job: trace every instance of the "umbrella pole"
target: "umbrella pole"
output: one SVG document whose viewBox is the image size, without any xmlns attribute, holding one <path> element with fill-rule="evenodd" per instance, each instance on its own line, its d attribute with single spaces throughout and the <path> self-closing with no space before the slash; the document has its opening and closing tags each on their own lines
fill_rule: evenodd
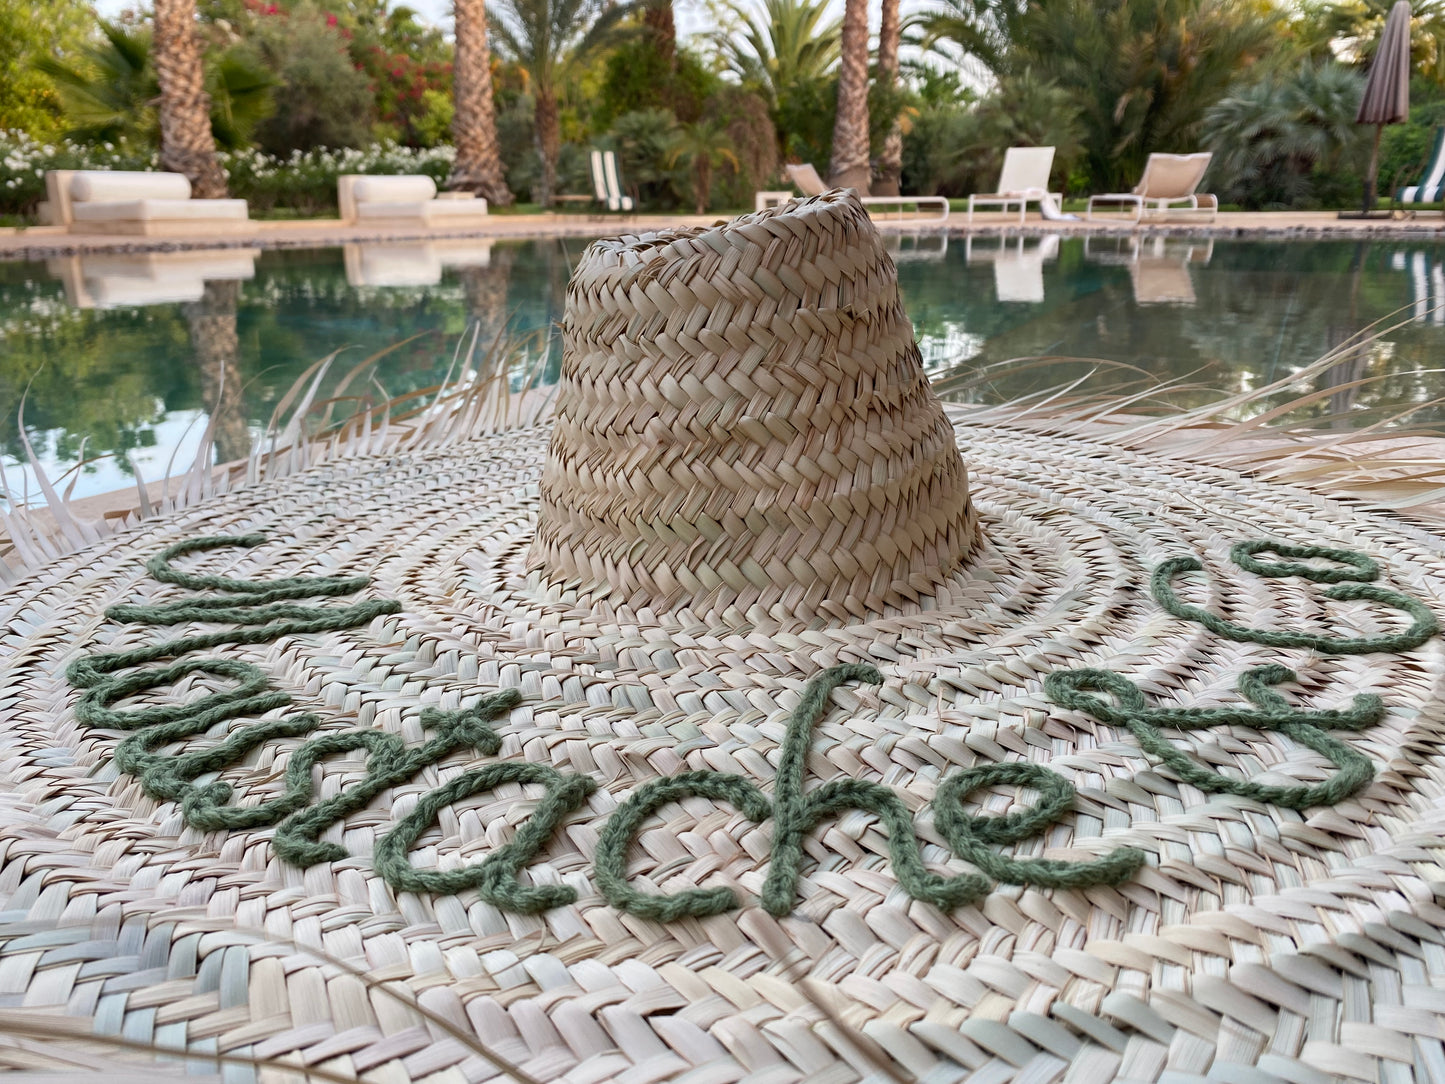
<svg viewBox="0 0 1445 1084">
<path fill-rule="evenodd" d="M 1377 124 L 1373 140 L 1371 153 L 1364 187 L 1363 200 L 1363 212 L 1367 215 L 1372 211 L 1375 201 L 1380 142 L 1383 128 L 1383 124 Z"/>
</svg>

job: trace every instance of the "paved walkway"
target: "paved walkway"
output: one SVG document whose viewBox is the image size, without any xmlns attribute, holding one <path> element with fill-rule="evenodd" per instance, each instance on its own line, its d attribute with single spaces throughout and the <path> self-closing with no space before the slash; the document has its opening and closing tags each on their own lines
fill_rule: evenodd
<svg viewBox="0 0 1445 1084">
<path fill-rule="evenodd" d="M 68 234 L 59 228 L 0 229 L 0 259 L 32 259 L 93 252 L 168 251 L 203 248 L 304 248 L 369 243 L 472 237 L 486 238 L 597 237 L 642 233 L 668 227 L 708 225 L 721 221 L 719 215 L 619 215 L 541 214 L 533 215 L 494 215 L 485 226 L 461 230 L 433 229 L 381 230 L 351 226 L 336 220 L 256 221 L 248 231 L 220 236 L 198 235 L 178 238 Z M 880 213 L 875 220 L 881 229 L 910 231 L 947 229 L 954 234 L 1087 234 L 1204 235 L 1227 237 L 1445 237 L 1445 217 L 1430 212 L 1413 219 L 1342 220 L 1333 212 L 1225 212 L 1212 223 L 1181 214 L 1136 225 L 1126 220 L 1047 222 L 1032 213 L 1021 227 L 1015 215 L 978 213 L 971 227 L 957 211 L 944 223 L 918 216 L 900 217 Z"/>
</svg>

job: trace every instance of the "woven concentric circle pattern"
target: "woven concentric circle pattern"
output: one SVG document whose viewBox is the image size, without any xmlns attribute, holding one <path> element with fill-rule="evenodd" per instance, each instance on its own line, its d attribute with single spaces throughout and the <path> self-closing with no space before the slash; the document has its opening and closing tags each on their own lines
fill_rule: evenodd
<svg viewBox="0 0 1445 1084">
<path fill-rule="evenodd" d="M 590 245 L 569 283 L 561 383 L 532 566 L 543 578 L 580 596 L 662 611 L 681 608 L 734 623 L 802 617 L 845 623 L 914 603 L 967 558 L 976 534 L 966 475 L 942 408 L 929 385 L 898 290 L 896 269 L 866 211 L 853 195 L 839 192 L 790 203 L 713 228 L 668 231 Z"/>
<path fill-rule="evenodd" d="M 542 593 L 527 569 L 548 429 L 529 430 L 403 456 L 340 460 L 145 523 L 35 572 L 0 596 L 4 652 L 0 721 L 0 1018 L 69 1026 L 67 1040 L 0 1039 L 0 1066 L 110 1068 L 145 1055 L 86 1044 L 87 1034 L 286 1063 L 392 1084 L 505 1080 L 480 1044 L 544 1081 L 853 1081 L 872 1076 L 935 1081 L 1407 1081 L 1445 1078 L 1445 913 L 1437 903 L 1445 812 L 1441 640 L 1398 654 L 1337 655 L 1229 641 L 1162 611 L 1147 590 L 1151 568 L 1193 554 L 1206 568 L 1175 583 L 1182 597 L 1244 624 L 1370 636 L 1402 625 L 1402 615 L 1372 603 L 1328 601 L 1314 582 L 1248 575 L 1226 558 L 1241 537 L 1348 547 L 1380 561 L 1382 583 L 1445 613 L 1445 544 L 1405 521 L 1225 471 L 972 423 L 958 427 L 983 538 L 972 562 L 907 613 L 851 624 L 722 626 Z M 187 537 L 254 533 L 268 542 L 176 559 L 185 568 L 251 579 L 343 573 L 374 577 L 358 597 L 397 599 L 402 609 L 363 627 L 209 651 L 256 664 L 326 731 L 375 727 L 419 744 L 422 707 L 456 708 L 502 688 L 520 692 L 495 757 L 452 753 L 327 832 L 350 856 L 299 870 L 276 859 L 267 829 L 200 832 L 114 767 L 119 733 L 81 728 L 65 666 L 82 654 L 146 646 L 170 632 L 104 617 L 107 605 L 175 600 L 187 593 L 148 578 L 144 559 Z M 1084 858 L 1126 844 L 1147 852 L 1147 865 L 1121 886 L 1063 890 L 1000 886 L 978 904 L 947 913 L 908 898 L 891 870 L 884 831 L 872 815 L 846 812 L 812 832 L 795 910 L 777 919 L 757 906 L 772 828 L 705 799 L 667 806 L 644 826 L 628 858 L 633 882 L 654 892 L 727 883 L 739 892 L 739 910 L 664 924 L 615 910 L 598 893 L 591 868 L 602 824 L 640 784 L 690 769 L 728 770 L 771 788 L 784 726 L 808 678 L 849 660 L 878 665 L 886 684 L 838 688 L 808 752 L 808 788 L 848 776 L 894 787 L 914 812 L 927 863 L 961 870 L 933 829 L 926 803 L 947 772 L 993 761 L 1039 761 L 1078 788 L 1073 813 L 1011 853 Z M 1293 703 L 1328 709 L 1373 692 L 1387 705 L 1380 724 L 1342 738 L 1376 765 L 1374 782 L 1341 804 L 1299 812 L 1196 789 L 1144 754 L 1130 734 L 1049 702 L 1042 677 L 1060 668 L 1099 667 L 1128 676 L 1152 702 L 1182 706 L 1234 704 L 1241 672 L 1278 662 L 1299 675 L 1281 690 Z M 372 847 L 425 793 L 483 760 L 542 763 L 598 784 L 523 877 L 576 888 L 577 902 L 532 916 L 503 912 L 475 895 L 396 894 L 374 871 Z M 536 788 L 507 785 L 448 804 L 409 853 L 415 868 L 459 868 L 502 847 L 534 808 Z M 1239 778 L 1316 781 L 1333 769 L 1280 733 L 1229 726 L 1172 735 L 1197 761 Z M 223 774 L 246 804 L 276 792 L 297 740 L 273 739 Z M 361 753 L 320 764 L 318 799 L 341 793 L 364 772 Z M 191 674 L 132 703 L 176 703 L 210 691 L 214 679 Z M 1028 800 L 1014 791 L 979 790 L 972 800 L 991 813 Z M 230 1066 L 225 1079 L 297 1080 L 276 1070 Z"/>
</svg>

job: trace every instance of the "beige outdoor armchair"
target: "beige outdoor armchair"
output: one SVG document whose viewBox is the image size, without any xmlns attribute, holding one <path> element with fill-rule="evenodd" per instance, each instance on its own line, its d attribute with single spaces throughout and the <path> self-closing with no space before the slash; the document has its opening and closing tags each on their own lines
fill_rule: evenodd
<svg viewBox="0 0 1445 1084">
<path fill-rule="evenodd" d="M 1195 193 L 1213 157 L 1210 151 L 1185 155 L 1154 153 L 1150 154 L 1140 181 L 1131 192 L 1097 194 L 1089 197 L 1086 216 L 1092 220 L 1096 203 L 1122 204 L 1132 208 L 1134 221 L 1138 222 L 1153 203 L 1153 209 L 1163 214 L 1171 210 L 1207 214 L 1212 220 L 1218 212 L 1218 201 L 1214 195 Z"/>
</svg>

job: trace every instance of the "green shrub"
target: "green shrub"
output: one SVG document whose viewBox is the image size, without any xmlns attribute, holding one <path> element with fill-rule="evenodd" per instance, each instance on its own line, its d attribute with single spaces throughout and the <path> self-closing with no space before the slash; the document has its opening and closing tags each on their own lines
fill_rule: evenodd
<svg viewBox="0 0 1445 1084">
<path fill-rule="evenodd" d="M 679 129 L 677 118 L 670 110 L 652 108 L 626 113 L 616 119 L 605 140 L 616 151 L 621 182 L 640 204 L 652 208 L 675 208 L 689 188 L 685 172 L 672 163 L 673 144 Z"/>
<path fill-rule="evenodd" d="M 376 106 L 374 90 L 366 75 L 353 64 L 345 38 L 318 13 L 304 10 L 289 14 L 280 14 L 259 20 L 252 43 L 263 63 L 275 73 L 282 84 L 276 95 L 282 107 L 258 128 L 257 141 L 262 150 L 281 157 L 318 148 L 358 148 L 371 142 Z"/>
<path fill-rule="evenodd" d="M 714 181 L 714 202 L 725 208 L 752 208 L 755 191 L 787 186 L 778 184 L 779 163 L 777 149 L 777 138 L 766 103 L 760 96 L 736 86 L 722 86 L 705 104 L 703 117 L 722 123 L 730 147 L 739 162 L 736 168 L 728 164 L 719 169 Z"/>
<path fill-rule="evenodd" d="M 719 89 L 721 81 L 696 54 L 684 48 L 675 50 L 675 65 L 669 66 L 650 36 L 624 41 L 607 59 L 593 120 L 600 129 L 608 129 L 617 118 L 627 113 L 655 108 L 667 108 L 683 123 L 690 123 L 702 116 L 706 100 Z"/>
</svg>

